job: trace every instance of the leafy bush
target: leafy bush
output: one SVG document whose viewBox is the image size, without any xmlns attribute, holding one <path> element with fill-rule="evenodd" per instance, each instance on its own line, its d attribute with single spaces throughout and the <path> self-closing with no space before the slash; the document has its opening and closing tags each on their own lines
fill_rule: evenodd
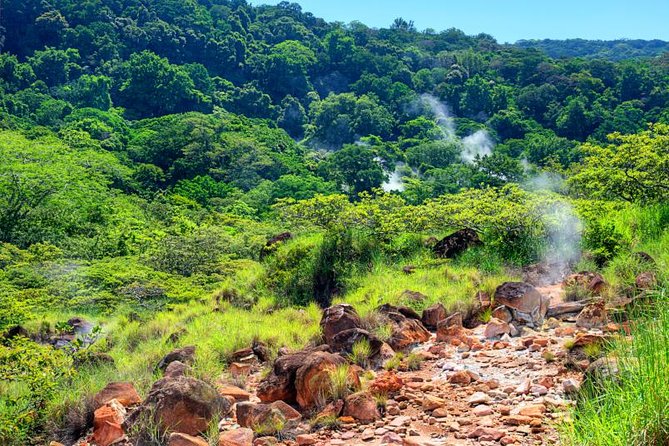
<svg viewBox="0 0 669 446">
<path fill-rule="evenodd" d="M 62 381 L 72 375 L 71 360 L 63 352 L 56 350 L 49 346 L 43 346 L 24 339 L 18 338 L 5 345 L 0 345 L 0 425 L 0 442 L 9 446 L 21 446 L 34 436 L 48 414 L 42 410 L 45 404 L 52 396 Z"/>
</svg>

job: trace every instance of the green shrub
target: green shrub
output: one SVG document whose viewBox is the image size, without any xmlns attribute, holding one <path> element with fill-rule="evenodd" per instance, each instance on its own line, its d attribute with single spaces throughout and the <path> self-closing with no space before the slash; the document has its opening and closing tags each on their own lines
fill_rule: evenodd
<svg viewBox="0 0 669 446">
<path fill-rule="evenodd" d="M 9 446 L 23 446 L 34 436 L 49 414 L 44 412 L 44 405 L 52 396 L 62 381 L 72 375 L 71 360 L 61 351 L 55 350 L 49 346 L 43 346 L 19 337 L 6 345 L 0 345 L 0 443 Z"/>
</svg>

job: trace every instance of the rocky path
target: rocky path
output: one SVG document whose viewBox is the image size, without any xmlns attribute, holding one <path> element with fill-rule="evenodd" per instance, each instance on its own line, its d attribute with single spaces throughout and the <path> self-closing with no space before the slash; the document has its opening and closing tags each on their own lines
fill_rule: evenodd
<svg viewBox="0 0 669 446">
<path fill-rule="evenodd" d="M 602 353 L 601 344 L 611 332 L 619 332 L 620 326 L 609 322 L 604 301 L 562 302 L 562 285 L 535 287 L 527 283 L 511 282 L 496 288 L 493 307 L 482 295 L 478 318 L 487 313 L 493 315 L 486 324 L 464 321 L 459 313 L 450 315 L 439 305 L 428 308 L 421 317 L 408 308 L 383 305 L 376 312 L 393 327 L 387 344 L 369 332 L 351 305 L 338 305 L 325 309 L 321 323 L 323 338 L 321 345 L 296 352 L 281 351 L 275 362 L 267 363 L 267 350 L 260 344 L 238 352 L 226 375 L 213 387 L 190 376 L 188 365 L 196 354 L 194 346 L 173 350 L 159 365 L 164 374 L 141 403 L 131 383 L 112 383 L 97 395 L 94 429 L 78 446 L 135 445 L 128 435 L 147 414 L 172 433 L 167 442 L 167 446 L 208 446 L 202 435 L 217 412 L 226 414 L 219 426 L 219 446 L 320 445 L 326 446 L 395 444 L 408 446 L 451 445 L 559 445 L 558 425 L 572 403 L 574 395 Z M 369 343 L 375 366 L 367 370 L 348 363 L 353 346 L 362 339 Z M 333 370 L 341 366 L 345 372 L 344 380 L 355 384 L 356 393 L 332 397 Z M 601 275 L 574 275 L 584 286 L 601 285 Z M 403 361 L 388 365 L 403 350 Z"/>
</svg>

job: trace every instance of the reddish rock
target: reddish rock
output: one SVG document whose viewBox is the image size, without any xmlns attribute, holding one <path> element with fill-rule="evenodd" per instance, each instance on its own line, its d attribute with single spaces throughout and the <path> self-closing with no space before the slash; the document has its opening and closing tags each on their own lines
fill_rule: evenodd
<svg viewBox="0 0 669 446">
<path fill-rule="evenodd" d="M 376 377 L 369 387 L 369 391 L 374 394 L 378 394 L 389 395 L 400 391 L 404 384 L 403 380 L 393 371 L 388 371 Z"/>
<path fill-rule="evenodd" d="M 469 385 L 473 381 L 475 380 L 473 375 L 470 371 L 463 370 L 457 371 L 452 374 L 448 377 L 448 383 L 455 384 L 463 386 Z"/>
<path fill-rule="evenodd" d="M 219 446 L 253 446 L 254 434 L 253 430 L 246 428 L 238 428 L 230 431 L 222 432 L 219 436 Z"/>
<path fill-rule="evenodd" d="M 509 334 L 511 331 L 510 325 L 506 322 L 495 318 L 492 318 L 488 323 L 485 328 L 484 335 L 487 339 L 491 339 L 495 338 L 500 337 L 505 334 Z"/>
<path fill-rule="evenodd" d="M 297 370 L 295 379 L 296 397 L 297 402 L 302 409 L 307 409 L 313 407 L 317 400 L 327 393 L 330 383 L 330 379 L 329 375 L 333 369 L 339 365 L 346 364 L 346 360 L 340 356 L 325 352 L 316 352 L 304 358 L 304 364 Z"/>
<path fill-rule="evenodd" d="M 117 400 L 122 406 L 126 407 L 141 403 L 141 398 L 137 392 L 133 384 L 129 382 L 111 382 L 105 386 L 102 390 L 97 393 L 93 399 L 95 408 L 98 408 L 106 404 L 112 400 Z"/>
<path fill-rule="evenodd" d="M 251 394 L 248 392 L 236 386 L 223 383 L 220 382 L 216 384 L 216 388 L 218 392 L 221 396 L 228 396 L 233 398 L 236 402 L 247 401 L 250 399 Z"/>
<path fill-rule="evenodd" d="M 376 402 L 372 395 L 367 392 L 359 392 L 346 397 L 343 415 L 352 417 L 354 419 L 359 422 L 366 423 L 375 421 L 380 418 L 380 414 L 378 410 Z"/>
<path fill-rule="evenodd" d="M 231 376 L 237 378 L 245 377 L 249 375 L 251 371 L 252 365 L 248 363 L 234 362 L 229 365 L 228 370 Z"/>
<path fill-rule="evenodd" d="M 427 308 L 423 311 L 421 319 L 423 324 L 430 329 L 436 329 L 438 323 L 443 320 L 447 317 L 447 313 L 445 307 L 441 303 L 437 303 Z"/>
<path fill-rule="evenodd" d="M 207 441 L 202 438 L 189 435 L 182 433 L 172 433 L 169 437 L 168 446 L 209 446 Z"/>
<path fill-rule="evenodd" d="M 334 402 L 328 403 L 322 411 L 318 413 L 315 419 L 318 423 L 318 420 L 330 419 L 339 417 L 343 409 L 344 405 L 344 400 L 338 400 Z"/>
<path fill-rule="evenodd" d="M 340 304 L 328 308 L 324 310 L 320 324 L 326 343 L 330 344 L 332 341 L 335 335 L 345 330 L 362 327 L 361 321 L 356 311 L 351 305 L 345 304 Z"/>
<path fill-rule="evenodd" d="M 608 315 L 605 306 L 605 302 L 602 300 L 586 306 L 577 317 L 576 322 L 576 326 L 588 329 L 601 327 L 605 325 L 608 319 Z"/>
<path fill-rule="evenodd" d="M 277 358 L 274 363 L 271 373 L 260 382 L 255 393 L 262 402 L 271 402 L 281 400 L 290 403 L 296 402 L 297 391 L 295 385 L 296 376 L 298 369 L 304 365 L 307 357 L 315 352 L 329 351 L 330 347 L 326 344 L 313 349 L 309 349 L 293 353 L 287 353 Z"/>
<path fill-rule="evenodd" d="M 395 351 L 403 350 L 414 344 L 428 341 L 431 336 L 430 332 L 423 326 L 418 315 L 411 310 L 401 307 L 396 307 L 386 304 L 379 307 L 378 312 L 384 315 L 388 320 L 392 326 L 392 335 L 388 343 Z"/>
<path fill-rule="evenodd" d="M 492 317 L 507 323 L 511 323 L 513 319 L 513 317 L 511 313 L 508 308 L 502 305 L 495 308 L 492 312 Z"/>
<path fill-rule="evenodd" d="M 486 427 L 478 427 L 469 433 L 468 438 L 474 438 L 478 439 L 482 441 L 499 441 L 505 434 L 501 431 L 497 429 Z"/>
<path fill-rule="evenodd" d="M 229 401 L 220 396 L 215 388 L 204 382 L 191 377 L 181 377 L 174 379 L 168 379 L 164 378 L 156 382 L 147 396 L 143 404 L 128 417 L 124 424 L 126 429 L 144 420 L 143 416 L 150 416 L 162 432 L 180 432 L 195 436 L 207 430 L 210 422 L 218 414 L 227 414 L 231 407 Z"/>
<path fill-rule="evenodd" d="M 124 430 L 121 425 L 123 422 L 122 406 L 114 400 L 94 411 L 93 432 L 93 441 L 99 446 L 108 446 L 125 436 Z"/>
<path fill-rule="evenodd" d="M 315 444 L 318 442 L 318 438 L 315 435 L 311 434 L 302 434 L 296 436 L 295 440 L 298 446 L 310 446 Z"/>
<path fill-rule="evenodd" d="M 276 401 L 269 404 L 259 404 L 248 402 L 236 403 L 236 419 L 238 424 L 243 427 L 251 428 L 256 430 L 261 429 L 263 434 L 270 435 L 278 433 L 272 430 L 275 427 L 289 428 L 295 426 L 300 422 L 302 418 L 299 412 L 294 409 L 283 401 Z"/>
<path fill-rule="evenodd" d="M 543 404 L 529 404 L 518 408 L 518 415 L 538 418 L 542 418 L 546 411 L 546 406 Z"/>
<path fill-rule="evenodd" d="M 505 306 L 511 311 L 514 320 L 534 326 L 540 326 L 548 310 L 549 299 L 545 298 L 537 291 L 535 287 L 527 283 L 521 282 L 505 282 L 496 289 L 494 299 L 496 304 Z"/>
</svg>

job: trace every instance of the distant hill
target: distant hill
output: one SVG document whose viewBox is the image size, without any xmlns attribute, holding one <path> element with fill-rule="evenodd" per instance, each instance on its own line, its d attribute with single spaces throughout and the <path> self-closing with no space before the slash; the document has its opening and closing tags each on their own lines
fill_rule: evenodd
<svg viewBox="0 0 669 446">
<path fill-rule="evenodd" d="M 583 57 L 592 59 L 597 58 L 603 58 L 614 61 L 643 57 L 653 57 L 669 51 L 669 42 L 658 40 L 630 40 L 624 39 L 607 41 L 601 40 L 571 39 L 563 40 L 542 39 L 544 40 L 520 40 L 514 45 L 524 48 L 535 48 L 543 51 L 549 56 L 555 58 Z"/>
</svg>

